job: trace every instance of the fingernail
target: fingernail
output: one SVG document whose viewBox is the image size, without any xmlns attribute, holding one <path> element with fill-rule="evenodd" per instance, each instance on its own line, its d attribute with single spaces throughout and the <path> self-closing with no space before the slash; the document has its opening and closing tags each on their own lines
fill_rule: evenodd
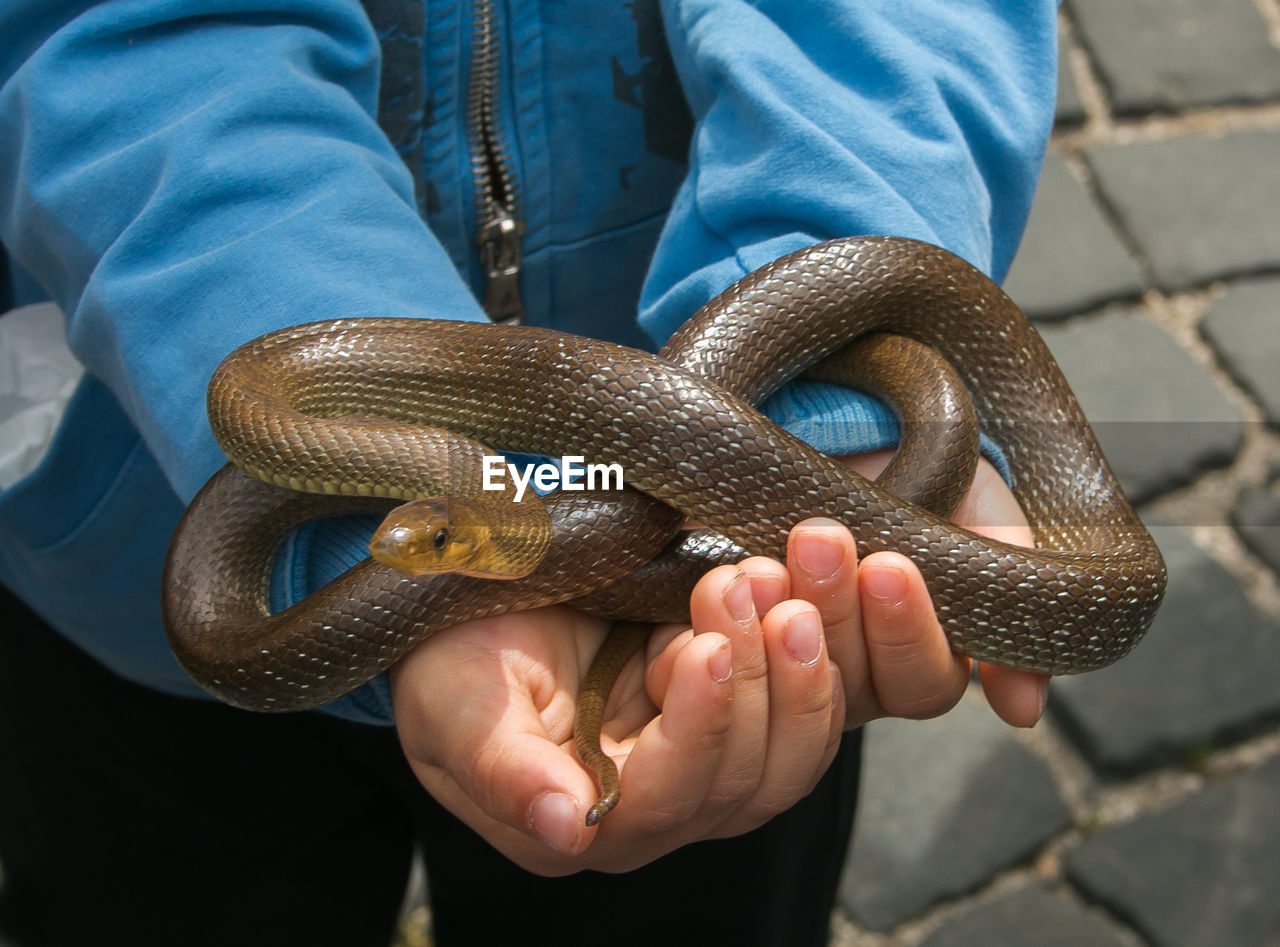
<svg viewBox="0 0 1280 947">
<path fill-rule="evenodd" d="M 789 620 L 784 628 L 783 643 L 786 649 L 797 662 L 803 666 L 810 666 L 818 660 L 822 651 L 822 629 L 820 619 L 816 613 L 805 611 L 796 615 Z"/>
<path fill-rule="evenodd" d="M 792 554 L 798 567 L 815 581 L 829 578 L 839 570 L 845 559 L 845 550 L 843 545 L 834 537 L 822 532 L 810 531 L 797 531 L 793 540 Z"/>
<path fill-rule="evenodd" d="M 904 601 L 908 592 L 908 582 L 906 574 L 897 568 L 878 566 L 868 568 L 864 567 L 861 576 L 861 590 L 885 605 L 897 605 Z"/>
<path fill-rule="evenodd" d="M 749 622 L 755 617 L 755 613 L 750 582 L 746 574 L 740 572 L 730 583 L 723 593 L 723 600 L 726 607 L 734 619 L 741 624 L 745 624 Z"/>
<path fill-rule="evenodd" d="M 727 683 L 732 675 L 732 656 L 730 642 L 726 639 L 711 653 L 707 660 L 708 671 L 715 682 L 719 684 Z"/>
<path fill-rule="evenodd" d="M 576 800 L 563 792 L 551 791 L 538 796 L 533 803 L 530 810 L 529 826 L 532 833 L 550 847 L 561 853 L 570 854 L 576 851 L 579 839 L 579 825 L 581 821 Z"/>
<path fill-rule="evenodd" d="M 1039 681 L 1038 687 L 1039 707 L 1038 719 L 1044 714 L 1049 696 L 1050 678 L 1046 676 Z"/>
</svg>

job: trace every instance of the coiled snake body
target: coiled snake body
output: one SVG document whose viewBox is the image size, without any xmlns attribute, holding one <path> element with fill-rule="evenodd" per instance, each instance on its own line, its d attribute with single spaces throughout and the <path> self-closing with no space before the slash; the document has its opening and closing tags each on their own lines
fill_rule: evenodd
<svg viewBox="0 0 1280 947">
<path fill-rule="evenodd" d="M 227 471 L 212 480 L 187 512 L 169 555 L 164 606 L 171 642 L 184 667 L 207 689 L 231 703 L 260 710 L 303 709 L 335 699 L 387 667 L 427 634 L 469 618 L 578 598 L 627 575 L 658 553 L 687 514 L 722 534 L 715 555 L 783 555 L 789 527 L 811 514 L 840 518 L 855 532 L 861 554 L 895 548 L 918 562 L 952 647 L 975 658 L 1059 675 L 1099 668 L 1126 654 L 1146 631 L 1164 592 L 1165 568 L 1153 541 L 1125 500 L 1065 380 L 1039 337 L 999 288 L 959 259 L 930 245 L 894 238 L 856 238 L 798 251 L 746 277 L 699 312 L 656 357 L 612 344 L 531 328 L 410 320 L 340 320 L 282 330 L 246 345 L 224 361 L 210 388 L 210 418 L 220 442 L 236 464 L 279 483 L 336 493 L 382 492 L 402 496 L 442 489 L 474 489 L 462 459 L 495 448 L 621 464 L 632 493 L 559 493 L 548 503 L 555 537 L 542 563 L 527 577 L 500 583 L 459 575 L 411 579 L 368 560 L 285 613 L 268 615 L 262 589 L 280 536 L 301 519 L 357 509 L 387 509 L 387 500 L 296 493 Z M 877 330 L 911 337 L 941 352 L 969 389 L 983 429 L 1005 450 L 1015 493 L 1035 532 L 1036 550 L 1006 545 L 975 535 L 886 492 L 775 427 L 750 406 L 857 337 Z M 677 619 L 688 600 L 632 582 L 602 592 L 594 607 L 624 618 Z M 418 449 L 444 453 L 445 487 L 419 485 Z M 406 467 L 412 472 L 379 487 L 366 481 L 384 466 Z M 446 427 L 461 438 L 424 431 L 423 425 Z"/>
</svg>

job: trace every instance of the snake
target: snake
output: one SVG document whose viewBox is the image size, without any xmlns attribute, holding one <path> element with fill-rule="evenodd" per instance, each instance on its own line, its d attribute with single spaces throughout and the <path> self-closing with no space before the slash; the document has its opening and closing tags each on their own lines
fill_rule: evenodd
<svg viewBox="0 0 1280 947">
<path fill-rule="evenodd" d="M 690 584 L 712 564 L 758 554 L 783 559 L 789 529 L 807 516 L 830 516 L 851 528 L 860 554 L 895 549 L 917 562 L 952 650 L 978 660 L 1059 676 L 1102 668 L 1126 655 L 1147 631 L 1164 594 L 1166 575 L 1161 553 L 1125 496 L 1056 361 L 1018 306 L 981 271 L 940 247 L 900 237 L 853 237 L 802 248 L 748 274 L 697 312 L 657 354 L 538 327 L 392 318 L 333 319 L 282 329 L 246 343 L 222 361 L 208 388 L 209 424 L 232 463 L 203 487 L 178 524 L 165 565 L 163 608 L 169 642 L 180 662 L 207 691 L 234 705 L 261 711 L 303 710 L 333 701 L 387 668 L 428 635 L 469 619 L 560 602 L 626 621 L 687 621 Z M 988 539 L 859 475 L 774 425 L 754 408 L 790 379 L 807 372 L 821 379 L 857 339 L 884 333 L 912 340 L 952 366 L 982 430 L 1004 451 L 1013 492 L 1033 531 L 1034 548 Z M 562 491 L 526 508 L 505 493 L 489 497 L 516 520 L 508 540 L 481 538 L 479 545 L 511 541 L 517 574 L 497 582 L 477 571 L 411 576 L 369 558 L 285 611 L 271 613 L 266 590 L 279 543 L 301 522 L 351 512 L 387 513 L 403 500 L 477 493 L 477 461 L 498 449 L 551 456 L 581 455 L 625 470 L 626 491 Z M 458 533 L 446 505 L 427 546 Z M 888 374 L 927 391 L 934 383 L 905 369 Z M 707 530 L 680 535 L 687 516 Z"/>
</svg>

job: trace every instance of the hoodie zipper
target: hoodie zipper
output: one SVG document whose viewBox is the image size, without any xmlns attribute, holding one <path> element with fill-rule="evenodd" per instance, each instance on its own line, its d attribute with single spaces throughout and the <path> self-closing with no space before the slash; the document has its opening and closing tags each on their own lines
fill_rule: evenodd
<svg viewBox="0 0 1280 947">
<path fill-rule="evenodd" d="M 473 22 L 471 72 L 467 103 L 467 124 L 476 207 L 476 238 L 484 271 L 484 309 L 494 321 L 522 322 L 523 310 L 519 289 L 521 246 L 524 224 L 519 215 L 519 197 L 509 151 L 499 129 L 499 70 L 500 52 L 496 0 L 473 0 Z"/>
</svg>

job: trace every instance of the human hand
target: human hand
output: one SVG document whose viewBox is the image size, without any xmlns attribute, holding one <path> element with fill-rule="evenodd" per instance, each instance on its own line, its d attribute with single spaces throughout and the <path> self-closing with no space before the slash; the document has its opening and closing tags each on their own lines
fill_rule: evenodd
<svg viewBox="0 0 1280 947">
<path fill-rule="evenodd" d="M 798 524 L 789 535 L 787 558 L 790 569 L 768 559 L 753 560 L 756 584 L 773 583 L 772 600 L 795 599 L 814 603 L 821 615 L 832 660 L 839 667 L 847 702 L 845 724 L 851 730 L 881 716 L 894 716 L 921 719 L 942 715 L 956 705 L 971 678 L 973 661 L 952 652 L 941 629 L 919 569 L 909 558 L 894 552 L 873 553 L 859 564 L 853 539 L 848 530 L 835 520 L 816 518 Z M 1033 535 L 1013 494 L 994 467 L 982 458 L 970 488 L 952 519 L 982 535 L 1023 546 L 1033 546 Z M 1049 679 L 1046 675 L 978 662 L 978 672 L 991 707 L 1007 724 L 1028 728 L 1037 722 L 1047 702 Z M 838 458 L 871 480 L 878 476 L 892 457 L 892 449 Z"/>
<path fill-rule="evenodd" d="M 436 799 L 517 864 L 541 874 L 559 875 L 587 868 L 624 872 L 697 839 L 737 834 L 760 825 L 807 794 L 832 761 L 843 726 L 844 697 L 825 648 L 818 611 L 807 603 L 776 600 L 775 562 L 757 559 L 715 570 L 700 582 L 690 603 L 695 629 L 666 625 L 650 637 L 647 656 L 634 658 L 624 669 L 605 708 L 604 747 L 622 766 L 622 803 L 596 828 L 586 828 L 583 819 L 598 790 L 573 751 L 572 730 L 579 683 L 605 632 L 607 623 L 561 608 L 546 608 L 467 623 L 425 641 L 393 669 L 391 678 L 399 738 L 416 776 Z"/>
<path fill-rule="evenodd" d="M 919 569 L 907 557 L 891 552 L 874 553 L 858 563 L 848 531 L 832 520 L 810 520 L 791 531 L 788 549 L 791 576 L 801 577 L 784 594 L 812 602 L 822 611 L 832 660 L 840 667 L 847 701 L 846 726 L 855 727 L 881 716 L 928 718 L 947 712 L 960 698 L 970 680 L 972 661 L 951 652 L 935 615 Z M 1032 533 L 1015 498 L 994 467 L 982 459 L 973 484 L 953 518 L 956 522 L 985 536 L 1025 546 L 1033 545 Z M 988 701 L 999 717 L 1015 726 L 1030 727 L 1040 718 L 1047 700 L 1049 679 L 1045 675 L 979 663 L 978 670 Z M 876 476 L 889 460 L 890 450 L 843 458 L 844 462 L 870 478 Z"/>
<path fill-rule="evenodd" d="M 392 671 L 392 685 L 401 740 L 414 771 L 436 798 L 519 865 L 550 876 L 590 868 L 618 871 L 638 866 L 693 840 L 746 832 L 804 796 L 829 764 L 840 730 L 882 716 L 930 717 L 943 713 L 959 700 L 969 680 L 970 660 L 952 654 L 939 628 L 919 570 L 897 553 L 874 553 L 859 565 L 849 531 L 832 520 L 807 520 L 792 531 L 787 566 L 761 557 L 714 570 L 700 582 L 690 605 L 695 629 L 667 625 L 651 635 L 644 667 L 635 659 L 624 669 L 608 703 L 604 748 L 623 765 L 623 803 L 595 830 L 582 824 L 597 789 L 572 750 L 571 733 L 579 683 L 607 628 L 604 622 L 558 607 L 471 622 L 428 640 Z M 994 469 L 984 462 L 956 520 L 990 536 L 1029 545 L 1031 537 L 1015 501 Z M 1047 691 L 1046 676 L 980 665 L 979 670 L 994 710 L 1008 722 L 1028 727 L 1039 717 Z M 888 457 L 867 454 L 852 463 L 873 476 Z M 728 606 L 742 603 L 749 588 L 753 616 L 739 624 Z"/>
</svg>

